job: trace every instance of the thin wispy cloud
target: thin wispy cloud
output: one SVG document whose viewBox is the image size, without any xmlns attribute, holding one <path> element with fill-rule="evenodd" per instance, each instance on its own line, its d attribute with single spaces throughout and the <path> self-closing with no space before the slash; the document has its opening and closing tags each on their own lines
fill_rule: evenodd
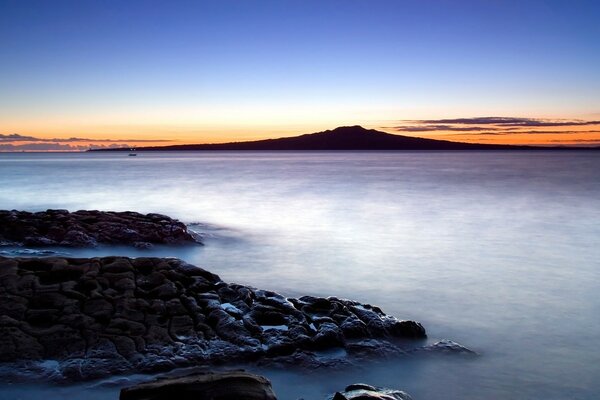
<svg viewBox="0 0 600 400">
<path fill-rule="evenodd" d="M 117 144 L 115 143 L 107 145 L 96 144 L 94 145 L 77 145 L 58 143 L 48 143 L 43 142 L 39 143 L 13 144 L 0 144 L 0 152 L 41 151 L 84 151 L 90 149 L 114 148 L 129 147 L 127 144 Z"/>
<path fill-rule="evenodd" d="M 576 139 L 572 140 L 566 139 L 558 139 L 550 140 L 550 142 L 561 143 L 596 143 L 600 145 L 600 138 L 594 138 L 592 139 Z"/>
<path fill-rule="evenodd" d="M 598 125 L 600 124 L 600 120 L 591 121 L 577 120 L 559 120 L 535 118 L 501 117 L 476 117 L 474 118 L 438 119 L 426 120 L 410 120 L 405 122 L 425 125 L 446 124 L 471 125 L 494 125 L 508 127 L 538 127 L 561 126 L 575 126 Z"/>
<path fill-rule="evenodd" d="M 443 125 L 437 124 L 439 125 L 418 125 L 400 126 L 396 126 L 388 129 L 394 129 L 398 131 L 407 132 L 417 132 L 440 131 L 459 131 L 463 132 L 487 130 L 492 129 L 498 129 L 496 128 L 485 127 L 475 126 L 463 126 Z"/>
<path fill-rule="evenodd" d="M 76 137 L 66 138 L 44 138 L 15 134 L 0 134 L 0 143 L 27 142 L 56 143 L 66 143 L 89 142 L 116 143 L 126 143 L 131 142 L 142 143 L 165 142 L 171 142 L 174 140 L 162 139 L 96 139 Z"/>
<path fill-rule="evenodd" d="M 382 127 L 386 129 L 392 129 L 398 132 L 403 132 L 431 134 L 440 134 L 446 136 L 477 137 L 524 135 L 553 135 L 566 135 L 596 133 L 600 131 L 596 130 L 588 130 L 584 128 L 574 129 L 579 127 L 594 126 L 600 126 L 600 120 L 556 119 L 509 117 L 474 117 L 470 118 L 407 120 L 398 121 L 402 124 L 391 127 Z M 563 130 L 554 130 L 542 129 L 546 127 L 567 128 Z"/>
<path fill-rule="evenodd" d="M 570 135 L 586 133 L 600 133 L 600 130 L 571 131 L 562 131 L 554 130 L 556 131 L 543 130 L 539 131 L 533 130 L 519 131 L 521 130 L 509 130 L 511 131 L 493 132 L 488 132 L 466 133 L 453 133 L 445 135 L 447 136 L 505 136 L 518 134 L 531 135 L 535 135 L 544 134 L 546 135 L 551 134 Z"/>
<path fill-rule="evenodd" d="M 406 134 L 431 138 L 470 142 L 491 142 L 507 144 L 515 143 L 532 145 L 571 144 L 575 146 L 593 146 L 599 144 L 595 137 L 600 131 L 600 120 L 594 118 L 590 120 L 558 118 L 539 118 L 484 116 L 480 117 L 407 120 L 398 120 L 395 125 L 381 128 Z"/>
</svg>

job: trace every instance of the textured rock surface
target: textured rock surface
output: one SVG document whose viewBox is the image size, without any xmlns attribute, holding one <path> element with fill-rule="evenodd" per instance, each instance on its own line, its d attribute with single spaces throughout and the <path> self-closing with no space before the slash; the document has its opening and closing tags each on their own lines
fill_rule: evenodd
<svg viewBox="0 0 600 400">
<path fill-rule="evenodd" d="M 337 392 L 329 399 L 334 400 L 366 400 L 370 399 L 377 400 L 412 400 L 412 397 L 403 391 L 398 390 L 374 387 L 366 384 L 362 384 L 354 384 L 347 387 L 344 392 Z"/>
<path fill-rule="evenodd" d="M 238 361 L 256 361 L 311 366 L 327 365 L 332 360 L 320 358 L 318 350 L 337 348 L 349 355 L 378 357 L 405 352 L 393 342 L 394 338 L 416 339 L 425 337 L 425 329 L 416 322 L 399 320 L 382 312 L 378 307 L 333 297 L 325 298 L 310 297 L 286 298 L 276 293 L 221 281 L 218 276 L 177 259 L 108 257 L 98 258 L 0 258 L 0 362 L 19 362 L 34 373 L 57 379 L 87 379 L 132 371 L 148 372 L 172 369 L 176 367 Z M 57 365 L 40 362 L 34 360 L 58 360 Z"/>
<path fill-rule="evenodd" d="M 145 215 L 133 212 L 76 211 L 71 213 L 66 210 L 50 210 L 32 213 L 23 211 L 14 211 L 0 210 L 0 243 L 38 247 L 49 246 L 84 247 L 93 247 L 99 244 L 110 244 L 131 245 L 141 248 L 147 248 L 155 244 L 179 244 L 198 243 L 196 235 L 188 230 L 185 224 L 160 214 L 149 214 Z"/>
<path fill-rule="evenodd" d="M 264 377 L 240 370 L 234 371 L 198 373 L 177 377 L 162 377 L 149 382 L 142 383 L 122 389 L 120 393 L 120 400 L 221 400 L 276 400 L 270 381 Z M 329 400 L 412 400 L 411 396 L 405 392 L 399 390 L 377 387 L 362 383 L 358 383 L 347 386 L 344 391 L 338 392 L 328 397 Z"/>
<path fill-rule="evenodd" d="M 140 384 L 121 390 L 120 400 L 221 400 L 276 400 L 270 381 L 263 377 L 242 371 L 232 371 L 229 372 L 198 374 L 183 377 L 158 379 L 152 382 Z"/>
</svg>

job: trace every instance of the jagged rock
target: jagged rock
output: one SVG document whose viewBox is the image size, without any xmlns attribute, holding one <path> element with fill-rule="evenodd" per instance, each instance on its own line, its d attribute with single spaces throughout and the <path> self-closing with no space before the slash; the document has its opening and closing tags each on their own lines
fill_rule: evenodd
<svg viewBox="0 0 600 400">
<path fill-rule="evenodd" d="M 461 354 L 469 356 L 478 354 L 472 350 L 465 347 L 451 340 L 443 339 L 433 344 L 417 348 L 410 350 L 414 353 L 439 354 Z"/>
<path fill-rule="evenodd" d="M 316 348 L 321 348 L 342 347 L 344 344 L 344 337 L 342 332 L 338 326 L 334 323 L 330 322 L 325 323 L 321 324 L 317 333 L 312 339 L 314 344 Z"/>
<path fill-rule="evenodd" d="M 307 296 L 297 299 L 284 297 L 274 292 L 224 282 L 216 275 L 177 259 L 108 257 L 100 258 L 0 258 L 0 291 L 3 295 L 0 310 L 7 310 L 0 321 L 0 361 L 17 363 L 23 359 L 40 360 L 53 359 L 59 361 L 58 368 L 52 371 L 52 377 L 62 374 L 63 378 L 80 379 L 130 371 L 148 372 L 190 365 L 272 359 L 279 363 L 308 367 L 334 365 L 341 360 L 321 360 L 317 352 L 338 347 L 347 356 L 367 357 L 371 354 L 380 357 L 405 353 L 390 338 L 416 339 L 426 337 L 422 325 L 412 321 L 401 321 L 384 313 L 377 307 L 335 297 L 321 298 Z"/>
<path fill-rule="evenodd" d="M 343 392 L 337 392 L 329 399 L 334 400 L 370 400 L 368 399 L 377 400 L 412 400 L 412 397 L 405 392 L 399 390 L 380 388 L 365 384 L 359 383 L 347 386 Z"/>
<path fill-rule="evenodd" d="M 189 231 L 183 223 L 160 214 L 149 214 L 145 215 L 133 212 L 106 212 L 94 210 L 90 211 L 82 210 L 71 213 L 65 210 L 48 210 L 34 213 L 14 210 L 0 210 L 0 244 L 5 245 L 21 245 L 37 247 L 53 246 L 78 247 L 94 247 L 100 244 L 112 244 L 129 245 L 142 249 L 152 248 L 154 244 L 186 244 L 201 243 L 193 232 Z"/>
<path fill-rule="evenodd" d="M 120 400 L 250 400 L 276 400 L 270 381 L 263 377 L 242 371 L 234 371 L 230 372 L 198 374 L 174 378 L 165 378 L 123 389 L 120 394 Z"/>
</svg>

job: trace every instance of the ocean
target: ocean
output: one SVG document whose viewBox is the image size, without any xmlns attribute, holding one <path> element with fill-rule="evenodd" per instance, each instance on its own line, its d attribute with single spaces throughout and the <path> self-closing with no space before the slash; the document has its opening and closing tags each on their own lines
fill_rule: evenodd
<svg viewBox="0 0 600 400">
<path fill-rule="evenodd" d="M 386 313 L 423 322 L 431 343 L 447 337 L 479 353 L 479 357 L 417 357 L 370 363 L 351 369 L 306 372 L 250 368 L 269 377 L 280 399 L 321 399 L 351 383 L 360 382 L 406 390 L 416 400 L 519 398 L 524 399 L 596 399 L 600 390 L 600 353 L 595 344 L 600 338 L 600 151 L 480 152 L 140 152 L 136 158 L 123 153 L 0 153 L 0 208 L 37 211 L 49 208 L 155 212 L 177 218 L 205 234 L 205 246 L 140 250 L 126 248 L 58 249 L 74 256 L 124 255 L 135 256 L 175 256 L 219 274 L 223 280 L 273 290 L 289 296 L 307 295 L 344 297 L 380 306 Z M 83 390 L 87 399 L 117 399 L 121 381 L 113 386 L 95 382 L 56 387 L 39 384 L 0 384 L 0 399 L 44 399 L 78 398 Z"/>
</svg>

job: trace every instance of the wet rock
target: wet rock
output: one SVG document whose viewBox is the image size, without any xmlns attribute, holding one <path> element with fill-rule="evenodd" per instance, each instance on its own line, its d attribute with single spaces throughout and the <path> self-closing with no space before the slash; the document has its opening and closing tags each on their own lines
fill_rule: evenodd
<svg viewBox="0 0 600 400">
<path fill-rule="evenodd" d="M 28 246 L 38 247 L 51 246 L 55 246 L 59 244 L 59 243 L 54 240 L 48 238 L 44 236 L 28 236 L 23 239 L 23 245 Z"/>
<path fill-rule="evenodd" d="M 188 400 L 277 400 L 270 382 L 264 377 L 241 371 L 233 371 L 231 372 L 196 374 L 182 377 L 158 379 L 152 382 L 139 384 L 130 388 L 121 389 L 120 400 L 171 400 L 175 399 Z"/>
<path fill-rule="evenodd" d="M 69 230 L 58 244 L 61 246 L 70 247 L 94 247 L 98 244 L 95 238 L 87 233 L 80 230 Z M 42 245 L 40 242 L 38 246 Z"/>
<path fill-rule="evenodd" d="M 405 392 L 398 390 L 382 388 L 378 388 L 367 384 L 358 383 L 358 384 L 349 385 L 343 392 L 337 392 L 329 399 L 334 400 L 370 400 L 368 399 L 377 400 L 412 400 L 412 397 Z"/>
<path fill-rule="evenodd" d="M 179 339 L 183 339 L 189 337 L 195 336 L 195 324 L 193 319 L 187 315 L 180 315 L 172 318 L 171 320 L 170 331 L 171 335 Z"/>
<path fill-rule="evenodd" d="M 426 333 L 424 327 L 420 323 L 413 321 L 393 321 L 390 325 L 388 329 L 393 336 L 403 337 L 410 338 L 426 338 Z"/>
<path fill-rule="evenodd" d="M 368 336 L 368 330 L 366 324 L 354 315 L 345 318 L 340 325 L 340 327 L 345 337 L 352 338 L 358 338 Z"/>
<path fill-rule="evenodd" d="M 344 344 L 344 337 L 342 332 L 338 326 L 330 322 L 322 323 L 317 333 L 312 339 L 315 347 L 321 349 L 335 347 L 342 347 Z"/>
<path fill-rule="evenodd" d="M 44 354 L 44 347 L 38 342 L 37 338 L 32 335 L 25 332 L 28 328 L 27 323 L 2 315 L 0 318 L 0 361 L 8 361 L 26 359 L 40 359 Z"/>
<path fill-rule="evenodd" d="M 467 348 L 460 344 L 448 339 L 443 339 L 433 344 L 421 347 L 411 350 L 414 353 L 439 354 L 455 354 L 472 355 L 476 355 L 477 353 Z"/>
<path fill-rule="evenodd" d="M 363 360 L 369 357 L 385 358 L 406 353 L 391 338 L 415 339 L 425 337 L 425 329 L 414 321 L 402 321 L 386 314 L 376 307 L 333 297 L 316 297 L 286 298 L 277 293 L 224 282 L 216 275 L 177 259 L 109 257 L 99 258 L 0 258 L 0 292 L 3 296 L 0 308 L 3 312 L 0 322 L 0 361 L 17 363 L 23 360 L 57 360 L 59 365 L 46 376 L 73 380 L 125 372 L 149 372 L 199 364 L 204 365 L 253 361 L 308 368 L 339 365 L 352 359 Z M 445 343 L 414 352 L 450 351 L 460 345 Z"/>
<path fill-rule="evenodd" d="M 152 243 L 146 242 L 137 241 L 133 243 L 133 245 L 135 248 L 147 250 L 147 249 L 151 249 L 155 246 Z"/>
<path fill-rule="evenodd" d="M 192 234 L 183 223 L 165 216 L 157 214 L 149 214 L 145 215 L 133 212 L 119 212 L 87 211 L 83 210 L 70 213 L 65 210 L 50 210 L 34 213 L 14 210 L 10 211 L 0 209 L 0 242 L 4 245 L 41 247 L 54 246 L 77 247 L 94 247 L 100 244 L 111 244 L 130 245 L 140 249 L 147 249 L 152 248 L 154 244 L 167 244 L 174 245 L 201 243 L 196 235 Z"/>
</svg>

